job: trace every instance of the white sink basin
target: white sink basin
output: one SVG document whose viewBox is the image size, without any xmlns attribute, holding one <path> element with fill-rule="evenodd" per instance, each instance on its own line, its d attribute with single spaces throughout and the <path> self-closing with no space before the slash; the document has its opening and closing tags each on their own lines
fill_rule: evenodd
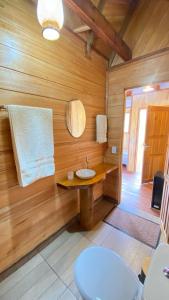
<svg viewBox="0 0 169 300">
<path fill-rule="evenodd" d="M 77 171 L 76 172 L 76 176 L 80 178 L 81 179 L 88 179 L 92 178 L 96 175 L 96 171 L 95 171 L 91 169 L 81 169 Z"/>
</svg>

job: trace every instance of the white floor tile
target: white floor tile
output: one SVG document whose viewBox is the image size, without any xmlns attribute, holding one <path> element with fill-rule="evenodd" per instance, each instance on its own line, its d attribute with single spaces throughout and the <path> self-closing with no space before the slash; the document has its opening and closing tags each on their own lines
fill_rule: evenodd
<svg viewBox="0 0 169 300">
<path fill-rule="evenodd" d="M 56 249 L 57 249 L 62 245 L 63 245 L 65 241 L 67 241 L 72 235 L 67 231 L 65 231 L 60 235 L 52 242 L 45 248 L 39 253 L 43 256 L 42 257 L 46 259 L 54 253 Z"/>
<path fill-rule="evenodd" d="M 145 256 L 151 256 L 153 252 L 153 249 L 122 232 L 102 222 L 101 222 L 89 232 L 75 233 L 64 232 L 49 245 L 14 273 L 0 283 L 0 300 L 27 300 L 32 300 L 36 299 L 43 300 L 52 300 L 56 299 L 67 300 L 74 300 L 72 299 L 83 300 L 74 282 L 74 276 L 73 272 L 74 264 L 76 259 L 83 249 L 96 245 L 100 245 L 111 249 L 123 257 L 124 259 L 130 266 L 134 272 L 139 273 L 141 269 L 142 262 Z"/>
<path fill-rule="evenodd" d="M 103 222 L 98 222 L 100 223 L 96 225 L 93 229 L 89 231 L 83 232 L 83 235 L 88 239 L 94 243 L 98 245 L 102 245 L 101 244 L 105 238 L 109 235 L 111 230 L 110 231 L 110 226 Z"/>
<path fill-rule="evenodd" d="M 67 289 L 61 296 L 60 298 L 59 296 L 59 300 L 76 300 L 75 296 L 73 295 L 69 289 Z"/>
<path fill-rule="evenodd" d="M 67 288 L 60 279 L 56 279 L 58 280 L 55 280 L 51 286 L 40 296 L 39 300 L 54 300 L 59 298 L 64 292 Z"/>
<path fill-rule="evenodd" d="M 72 293 L 75 297 L 77 300 L 83 300 L 76 285 L 74 281 L 70 284 L 69 289 L 70 289 Z"/>
<path fill-rule="evenodd" d="M 141 257 L 144 257 L 150 254 L 152 248 L 149 247 L 122 232 L 112 227 L 111 228 L 111 234 L 107 237 L 105 239 L 102 244 L 102 246 L 112 249 L 114 251 L 124 258 L 125 261 L 131 266 L 138 258 L 138 266 L 140 266 L 141 264 Z M 134 269 L 138 269 L 138 267 L 137 268 Z"/>
<path fill-rule="evenodd" d="M 53 250 L 49 256 L 46 259 L 49 265 L 53 266 L 54 265 L 65 255 L 79 242 L 79 240 L 83 238 L 83 236 L 79 233 L 74 233 L 70 235 L 63 243 L 58 246 L 57 244 L 55 249 L 54 247 Z M 60 238 L 62 236 L 61 234 Z"/>
<path fill-rule="evenodd" d="M 114 251 L 124 258 L 126 262 L 130 265 L 131 261 L 135 258 L 135 252 L 138 246 L 138 241 L 127 235 L 119 230 L 115 229 L 116 228 L 111 227 L 111 232 L 105 239 L 102 244 L 102 246 L 112 249 Z"/>
<path fill-rule="evenodd" d="M 0 296 L 4 295 L 6 293 L 18 284 L 23 278 L 24 277 L 29 273 L 35 268 L 43 262 L 43 258 L 38 254 L 35 256 L 26 263 L 16 271 L 8 277 L 3 281 L 0 284 Z"/>
<path fill-rule="evenodd" d="M 59 259 L 57 261 L 54 265 L 52 263 L 52 267 L 58 275 L 63 281 L 66 285 L 70 285 L 70 284 L 73 280 L 73 268 L 75 259 L 76 259 L 83 249 L 94 245 L 87 239 L 83 236 L 81 235 L 76 241 L 76 242 L 73 246 L 72 243 L 73 242 L 67 243 L 67 250 L 66 254 L 65 251 L 62 251 L 62 247 L 61 246 L 59 254 L 63 253 L 61 254 L 63 255 L 59 255 Z"/>
<path fill-rule="evenodd" d="M 52 285 L 53 282 L 57 279 L 57 275 L 53 272 L 46 262 L 42 262 L 37 266 L 30 272 L 19 281 L 15 286 L 2 296 L 1 295 L 1 300 L 10 300 L 27 299 L 31 300 L 36 299 L 48 288 Z"/>
<path fill-rule="evenodd" d="M 21 298 L 23 300 L 38 299 L 51 285 L 55 282 L 57 277 L 55 273 L 51 270 L 47 271 L 49 272 L 44 273 L 42 277 L 40 277 L 38 281 L 34 283 L 33 284 L 31 288 L 25 293 L 24 294 Z"/>
</svg>

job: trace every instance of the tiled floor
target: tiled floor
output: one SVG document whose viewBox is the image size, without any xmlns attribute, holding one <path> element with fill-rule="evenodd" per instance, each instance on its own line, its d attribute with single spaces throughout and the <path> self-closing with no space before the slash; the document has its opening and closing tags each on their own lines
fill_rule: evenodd
<svg viewBox="0 0 169 300">
<path fill-rule="evenodd" d="M 123 170 L 122 183 L 122 204 L 124 208 L 126 208 L 131 211 L 134 209 L 138 209 L 153 215 L 155 216 L 159 216 L 159 210 L 153 209 L 151 207 L 151 203 L 152 195 L 153 183 L 141 184 L 141 175 L 137 173 L 133 173 L 127 172 L 126 168 L 124 166 Z"/>
<path fill-rule="evenodd" d="M 16 271 L 0 283 L 0 300 L 15 300 L 24 299 L 35 300 L 33 299 L 47 300 L 60 299 L 65 300 L 82 299 L 75 285 L 73 274 L 73 267 L 76 258 L 84 248 L 93 246 L 94 245 L 99 245 L 110 248 L 122 256 L 137 275 L 140 271 L 142 262 L 145 256 L 153 255 L 153 249 L 103 222 L 100 222 L 94 229 L 89 232 L 81 232 L 71 233 L 65 231 L 45 248 Z M 152 185 L 145 185 L 141 187 L 139 177 L 125 171 L 123 174 L 122 199 L 121 208 L 131 211 L 140 216 L 155 222 L 159 223 L 159 212 L 151 209 L 150 205 L 152 189 Z"/>
<path fill-rule="evenodd" d="M 122 256 L 126 260 L 133 270 L 134 272 L 139 273 L 142 261 L 145 256 L 152 254 L 153 249 L 145 245 L 120 231 L 115 229 L 107 224 L 100 222 L 91 232 L 71 233 L 65 231 L 50 244 L 15 272 L 0 283 L 0 299 L 3 300 L 27 299 L 31 300 L 38 299 L 48 300 L 59 299 L 66 300 L 81 299 L 81 298 L 74 282 L 73 273 L 73 267 L 75 259 L 84 248 L 93 246 L 94 245 L 101 245 L 114 250 Z M 154 217 L 155 221 L 159 220 Z"/>
</svg>

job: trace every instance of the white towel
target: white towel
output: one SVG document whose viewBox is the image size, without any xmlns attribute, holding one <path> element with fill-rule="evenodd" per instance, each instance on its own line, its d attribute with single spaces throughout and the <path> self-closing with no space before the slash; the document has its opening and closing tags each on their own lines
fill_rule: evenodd
<svg viewBox="0 0 169 300">
<path fill-rule="evenodd" d="M 105 115 L 97 115 L 96 118 L 96 141 L 99 143 L 103 143 L 107 142 L 107 116 Z"/>
<path fill-rule="evenodd" d="M 14 155 L 18 178 L 19 184 L 23 187 L 28 185 L 41 178 L 55 174 L 54 157 L 53 127 L 52 109 L 48 109 L 14 105 L 7 105 L 9 117 L 11 133 L 13 148 Z"/>
</svg>

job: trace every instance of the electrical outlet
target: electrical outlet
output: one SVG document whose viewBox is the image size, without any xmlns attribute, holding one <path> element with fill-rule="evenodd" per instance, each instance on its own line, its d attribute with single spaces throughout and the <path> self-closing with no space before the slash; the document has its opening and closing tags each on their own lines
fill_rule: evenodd
<svg viewBox="0 0 169 300">
<path fill-rule="evenodd" d="M 117 152 L 117 146 L 112 146 L 112 154 L 116 154 Z"/>
</svg>

